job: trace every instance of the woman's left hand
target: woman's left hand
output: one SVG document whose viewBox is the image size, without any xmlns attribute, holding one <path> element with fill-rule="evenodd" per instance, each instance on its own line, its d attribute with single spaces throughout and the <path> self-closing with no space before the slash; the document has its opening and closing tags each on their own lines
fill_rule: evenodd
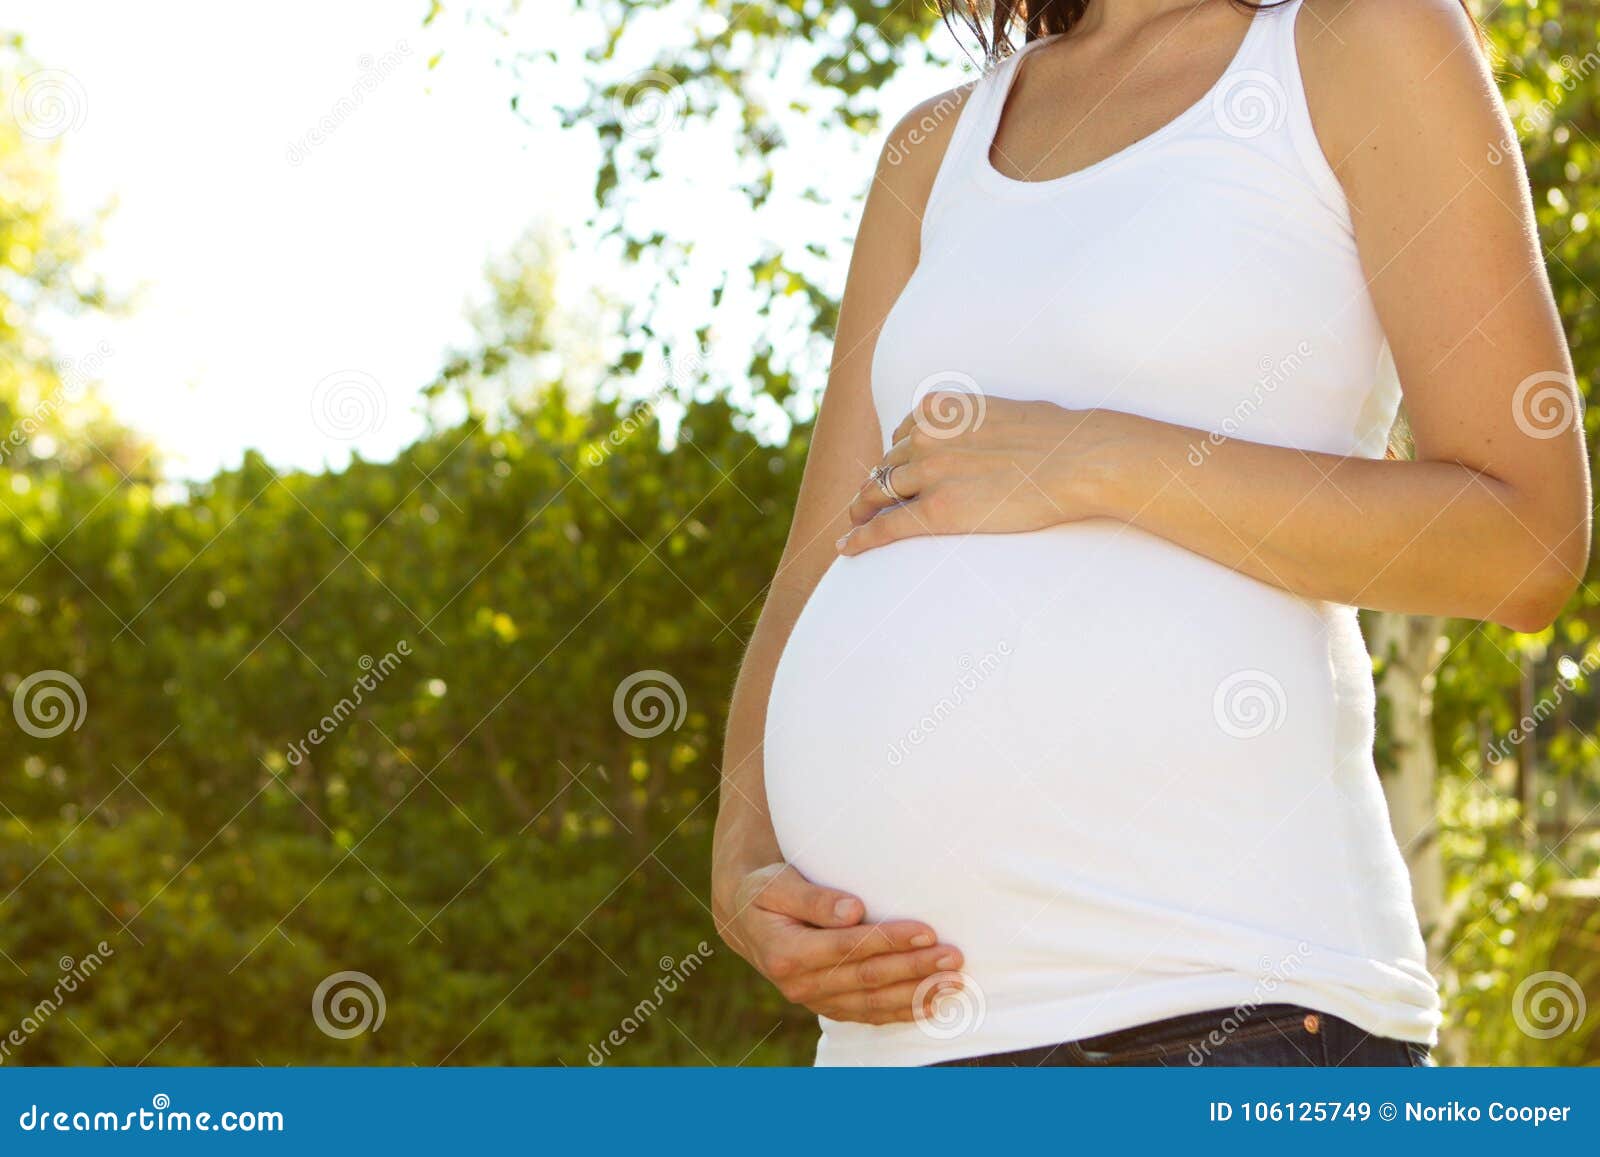
<svg viewBox="0 0 1600 1157">
<path fill-rule="evenodd" d="M 1120 421 L 1129 416 L 1100 410 L 1071 411 L 1047 402 L 1022 402 L 964 393 L 929 393 L 895 430 L 893 446 L 880 464 L 894 490 L 907 501 L 897 505 L 873 476 L 864 483 L 849 510 L 854 528 L 838 542 L 841 555 L 856 555 L 901 539 L 926 535 L 1023 532 L 1104 514 L 1100 496 L 1109 474 Z"/>
</svg>

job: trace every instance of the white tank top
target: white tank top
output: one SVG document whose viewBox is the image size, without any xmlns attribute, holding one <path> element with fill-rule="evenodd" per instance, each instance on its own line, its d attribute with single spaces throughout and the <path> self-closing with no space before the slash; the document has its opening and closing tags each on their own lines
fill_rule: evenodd
<svg viewBox="0 0 1600 1157">
<path fill-rule="evenodd" d="M 1372 756 L 1375 701 L 1371 667 L 1353 609 L 1299 598 L 1120 523 L 1092 519 L 1030 534 L 925 537 L 834 562 L 801 615 L 774 678 L 765 741 L 766 792 L 783 853 L 810 879 L 861 895 L 872 919 L 923 918 L 965 953 L 969 992 L 930 1023 L 880 1027 L 823 1020 L 818 1064 L 920 1064 L 1068 1041 L 1190 1012 L 1282 1002 L 1308 1005 L 1383 1036 L 1431 1043 L 1439 1021 L 1438 1001 Z M 991 166 L 989 148 L 1025 48 L 978 82 L 965 103 L 926 207 L 921 262 L 886 321 L 873 356 L 873 392 L 885 442 L 922 390 L 963 385 L 987 395 L 1121 410 L 1242 439 L 1346 455 L 1381 456 L 1399 397 L 1393 366 L 1360 266 L 1347 203 L 1312 131 L 1295 51 L 1296 1 L 1256 15 L 1230 68 L 1205 97 L 1157 132 L 1098 164 L 1053 181 L 1018 183 Z"/>
</svg>

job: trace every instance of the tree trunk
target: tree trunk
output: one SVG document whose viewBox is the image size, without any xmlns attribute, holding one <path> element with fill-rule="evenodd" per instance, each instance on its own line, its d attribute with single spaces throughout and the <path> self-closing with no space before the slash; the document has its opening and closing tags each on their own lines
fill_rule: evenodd
<svg viewBox="0 0 1600 1157">
<path fill-rule="evenodd" d="M 1409 616 L 1381 613 L 1371 618 L 1372 651 L 1386 664 L 1377 688 L 1387 702 L 1388 749 L 1392 752 L 1393 768 L 1387 769 L 1383 781 L 1392 824 L 1411 873 L 1414 900 L 1422 930 L 1433 954 L 1449 931 L 1445 924 L 1443 865 L 1437 840 L 1436 755 L 1432 730 L 1432 700 L 1435 668 L 1442 654 L 1442 619 L 1430 616 Z"/>
<path fill-rule="evenodd" d="M 1445 868 L 1438 852 L 1437 756 L 1434 751 L 1434 670 L 1442 654 L 1443 620 L 1427 615 L 1371 615 L 1372 654 L 1385 662 L 1377 693 L 1386 699 L 1387 746 L 1395 761 L 1384 777 L 1384 793 L 1389 801 L 1389 819 L 1411 872 L 1411 893 L 1431 958 L 1450 931 L 1445 926 Z"/>
<path fill-rule="evenodd" d="M 1386 702 L 1386 746 L 1392 757 L 1392 766 L 1384 769 L 1383 784 L 1392 825 L 1410 872 L 1414 903 L 1428 952 L 1430 968 L 1440 977 L 1451 929 L 1446 904 L 1444 869 L 1438 838 L 1437 759 L 1432 728 L 1433 693 L 1436 667 L 1444 652 L 1443 619 L 1436 617 L 1377 613 L 1370 616 L 1370 639 L 1373 655 L 1385 662 L 1377 690 Z M 1452 1040 L 1440 1040 L 1447 1059 L 1457 1051 Z"/>
</svg>

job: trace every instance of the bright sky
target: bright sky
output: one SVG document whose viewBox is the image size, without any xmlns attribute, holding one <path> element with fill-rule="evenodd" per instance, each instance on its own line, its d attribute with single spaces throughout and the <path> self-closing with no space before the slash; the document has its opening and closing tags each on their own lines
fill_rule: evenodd
<svg viewBox="0 0 1600 1157">
<path fill-rule="evenodd" d="M 547 71 L 550 100 L 522 85 L 521 120 L 508 109 L 519 83 L 495 61 L 506 45 L 484 26 L 449 9 L 433 28 L 420 26 L 425 3 L 287 0 L 266 7 L 171 0 L 157 7 L 62 0 L 7 0 L 5 18 L 42 68 L 63 70 L 74 125 L 61 136 L 62 189 L 68 210 L 83 215 L 113 207 L 95 265 L 116 287 L 137 292 L 131 317 L 74 324 L 61 335 L 62 354 L 81 356 L 104 340 L 113 351 L 101 367 L 105 396 L 121 417 L 161 445 L 171 474 L 194 478 L 237 463 L 244 447 L 258 447 L 276 464 L 311 468 L 343 462 L 353 447 L 370 458 L 391 455 L 422 429 L 413 404 L 450 347 L 469 341 L 465 307 L 483 296 L 483 267 L 537 220 L 579 224 L 590 210 L 597 151 L 587 132 L 559 130 L 551 103 L 581 96 L 580 52 L 601 39 L 593 23 L 570 14 L 524 19 L 525 48 L 554 49 L 564 63 Z M 619 279 L 580 244 L 563 269 L 573 287 Z M 671 213 L 720 211 L 715 197 L 683 198 L 662 201 Z M 839 176 L 864 184 L 870 153 Z"/>
</svg>

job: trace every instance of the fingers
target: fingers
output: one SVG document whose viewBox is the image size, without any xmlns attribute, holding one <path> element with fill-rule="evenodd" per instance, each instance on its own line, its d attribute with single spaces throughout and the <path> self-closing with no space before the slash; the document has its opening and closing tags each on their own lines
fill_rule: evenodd
<svg viewBox="0 0 1600 1157">
<path fill-rule="evenodd" d="M 883 511 L 897 504 L 887 493 L 877 479 L 869 477 L 859 490 L 850 508 L 849 513 L 853 524 L 858 526 L 869 521 Z M 916 463 L 902 463 L 884 467 L 889 472 L 889 481 L 895 491 L 904 500 L 912 499 L 921 491 L 926 471 Z"/>
<path fill-rule="evenodd" d="M 800 1003 L 812 1004 L 844 994 L 886 988 L 909 981 L 916 982 L 938 973 L 958 971 L 964 961 L 960 952 L 950 945 L 937 945 L 928 949 L 910 952 L 891 952 L 843 963 L 802 976 L 798 983 Z"/>
<path fill-rule="evenodd" d="M 833 971 L 885 955 L 928 949 L 936 955 L 939 947 L 932 927 L 917 921 L 896 921 L 882 924 L 868 924 L 846 929 L 828 930 L 802 930 L 791 949 L 797 972 Z M 945 946 L 944 952 L 955 951 Z"/>
<path fill-rule="evenodd" d="M 898 540 L 939 533 L 942 521 L 936 500 L 940 497 L 937 491 L 922 491 L 916 501 L 891 508 L 878 514 L 869 521 L 852 529 L 839 543 L 840 555 L 854 556 Z"/>
<path fill-rule="evenodd" d="M 908 435 L 896 438 L 880 464 L 885 467 L 905 465 L 913 459 L 915 450 L 912 440 Z"/>
<path fill-rule="evenodd" d="M 890 482 L 896 492 L 908 499 L 914 497 L 926 485 L 928 469 L 917 462 L 918 448 L 910 436 L 897 437 L 878 465 L 879 470 L 892 471 Z M 849 511 L 853 525 L 860 525 L 896 503 L 886 493 L 875 477 L 869 475 L 860 487 Z"/>
<path fill-rule="evenodd" d="M 859 489 L 848 511 L 853 529 L 837 544 L 842 553 L 851 553 L 843 549 L 854 530 L 877 519 L 884 512 L 920 496 L 935 478 L 947 476 L 954 468 L 949 454 L 937 459 L 929 452 L 939 444 L 928 445 L 927 436 L 898 435 L 878 468 L 889 473 L 889 481 L 895 493 L 901 496 L 899 503 L 890 496 L 876 477 L 869 476 Z"/>
<path fill-rule="evenodd" d="M 918 921 L 898 921 L 841 929 L 820 929 L 793 922 L 792 918 L 762 911 L 759 920 L 748 920 L 757 949 L 750 958 L 755 965 L 791 1001 L 809 1005 L 816 1000 L 856 989 L 921 977 L 959 965 L 963 956 L 949 945 L 938 945 L 932 928 Z"/>
<path fill-rule="evenodd" d="M 1040 450 L 1040 440 L 1061 433 L 1060 418 L 1074 414 L 1050 403 L 992 399 L 961 392 L 938 391 L 924 396 L 897 428 L 879 469 L 889 471 L 889 483 L 899 502 L 873 476 L 861 485 L 848 510 L 852 528 L 836 543 L 840 555 L 851 556 L 903 539 L 929 535 L 978 532 L 988 526 L 1001 530 L 1031 529 L 1066 519 L 1066 512 L 1032 477 L 1059 444 Z M 954 406 L 962 420 L 952 424 L 947 420 Z M 1021 489 L 1026 502 L 1010 502 Z"/>
<path fill-rule="evenodd" d="M 857 992 L 819 1002 L 814 1008 L 819 1014 L 836 1020 L 853 1021 L 878 1025 L 909 1022 L 930 1014 L 930 1006 L 940 997 L 961 988 L 959 975 L 928 985 L 925 979 L 905 982 L 877 989 Z"/>
<path fill-rule="evenodd" d="M 919 921 L 899 920 L 864 925 L 865 907 L 857 896 L 813 884 L 789 864 L 776 864 L 751 874 L 749 898 L 733 922 L 740 951 L 790 1000 L 837 1019 L 885 1024 L 914 1019 L 913 995 L 932 976 L 947 973 L 957 977 L 964 958 L 957 948 L 939 944 L 933 928 Z M 949 987 L 935 982 L 929 990 Z"/>
<path fill-rule="evenodd" d="M 821 928 L 843 928 L 859 923 L 865 917 L 865 906 L 857 897 L 845 892 L 813 884 L 790 865 L 782 865 L 781 869 L 772 874 L 754 898 L 755 903 L 766 910 L 779 913 Z"/>
</svg>

